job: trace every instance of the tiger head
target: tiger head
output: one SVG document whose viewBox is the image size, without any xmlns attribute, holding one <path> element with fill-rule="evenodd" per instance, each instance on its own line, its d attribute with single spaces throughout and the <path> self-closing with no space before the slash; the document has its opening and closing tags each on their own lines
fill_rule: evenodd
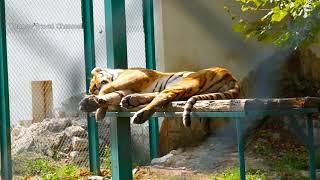
<svg viewBox="0 0 320 180">
<path fill-rule="evenodd" d="M 113 77 L 112 74 L 108 73 L 106 69 L 99 67 L 95 67 L 91 72 L 92 77 L 89 88 L 89 92 L 94 95 L 98 95 L 100 90 L 101 90 L 103 86 L 113 81 Z"/>
</svg>

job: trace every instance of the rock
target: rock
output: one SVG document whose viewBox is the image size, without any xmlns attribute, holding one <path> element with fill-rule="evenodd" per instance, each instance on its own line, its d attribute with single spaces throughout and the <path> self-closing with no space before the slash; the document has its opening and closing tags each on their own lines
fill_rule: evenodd
<svg viewBox="0 0 320 180">
<path fill-rule="evenodd" d="M 47 130 L 51 132 L 59 132 L 63 131 L 66 127 L 72 126 L 70 125 L 72 124 L 70 119 L 68 118 L 60 118 L 58 119 L 54 119 L 50 120 L 49 124 L 48 122 Z"/>
<path fill-rule="evenodd" d="M 12 155 L 20 154 L 21 153 L 27 151 L 29 151 L 34 144 L 34 139 L 33 139 L 31 131 L 26 129 L 22 132 L 20 132 L 19 136 L 15 138 L 14 143 L 12 145 Z"/>
<path fill-rule="evenodd" d="M 162 157 L 158 158 L 156 158 L 152 159 L 151 164 L 152 165 L 165 165 L 170 164 L 170 161 L 173 156 L 174 155 L 170 153 Z"/>
<path fill-rule="evenodd" d="M 86 163 L 88 160 L 88 153 L 85 152 L 73 151 L 71 153 L 70 151 L 69 157 L 71 162 L 78 164 Z"/>
<path fill-rule="evenodd" d="M 110 178 L 106 178 L 102 176 L 92 176 L 88 177 L 88 180 L 106 180 Z"/>
<path fill-rule="evenodd" d="M 170 151 L 170 154 L 177 155 L 183 152 L 183 149 L 181 148 L 176 149 L 178 150 L 174 150 Z"/>
<path fill-rule="evenodd" d="M 80 126 L 84 129 L 87 130 L 87 119 L 85 118 L 74 118 L 72 121 L 72 125 L 75 126 Z"/>
<path fill-rule="evenodd" d="M 64 132 L 65 132 L 65 133 L 68 137 L 72 137 L 74 136 L 86 138 L 87 136 L 87 131 L 80 126 L 71 126 L 67 128 L 66 128 Z"/>
<path fill-rule="evenodd" d="M 57 134 L 47 131 L 48 132 L 44 133 L 40 136 L 34 136 L 34 145 L 32 148 L 33 151 L 42 153 L 47 156 L 52 157 L 56 154 L 55 153 L 59 147 L 61 147 L 64 141 L 65 136 L 66 137 L 63 132 L 61 133 L 57 133 Z"/>
<path fill-rule="evenodd" d="M 87 149 L 88 147 L 88 140 L 84 138 L 74 137 L 72 139 L 72 149 L 75 151 L 82 151 Z"/>
<path fill-rule="evenodd" d="M 58 152 L 56 156 L 57 159 L 66 159 L 68 156 L 68 154 L 62 152 Z"/>
</svg>

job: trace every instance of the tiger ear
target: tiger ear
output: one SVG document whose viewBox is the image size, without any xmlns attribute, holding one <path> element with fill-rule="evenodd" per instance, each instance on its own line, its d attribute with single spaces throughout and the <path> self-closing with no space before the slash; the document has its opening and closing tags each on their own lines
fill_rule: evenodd
<svg viewBox="0 0 320 180">
<path fill-rule="evenodd" d="M 91 71 L 91 75 L 94 76 L 96 75 L 104 69 L 100 67 L 96 67 Z"/>
</svg>

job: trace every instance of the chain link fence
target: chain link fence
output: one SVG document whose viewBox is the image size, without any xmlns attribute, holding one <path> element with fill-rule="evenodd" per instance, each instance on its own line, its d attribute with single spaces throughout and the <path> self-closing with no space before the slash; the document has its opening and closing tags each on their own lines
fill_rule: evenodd
<svg viewBox="0 0 320 180">
<path fill-rule="evenodd" d="M 10 100 L 10 114 L 11 122 L 13 170 L 14 175 L 21 176 L 31 172 L 32 162 L 53 162 L 57 164 L 73 163 L 80 167 L 88 167 L 88 137 L 86 115 L 78 111 L 78 103 L 85 93 L 85 71 L 83 37 L 81 17 L 81 1 L 61 0 L 54 1 L 46 0 L 36 0 L 32 1 L 20 0 L 6 0 L 7 41 Z M 142 0 L 126 0 L 127 37 L 128 53 L 128 67 L 145 67 L 145 54 L 142 9 Z M 104 12 L 104 0 L 94 1 L 95 44 L 96 66 L 106 66 L 106 52 Z M 149 158 L 149 144 L 148 123 L 142 125 L 132 125 L 132 148 L 133 162 L 140 164 L 148 162 Z M 102 167 L 108 166 L 108 152 L 106 148 L 109 144 L 110 120 L 107 119 L 98 123 L 98 127 L 101 163 Z"/>
</svg>

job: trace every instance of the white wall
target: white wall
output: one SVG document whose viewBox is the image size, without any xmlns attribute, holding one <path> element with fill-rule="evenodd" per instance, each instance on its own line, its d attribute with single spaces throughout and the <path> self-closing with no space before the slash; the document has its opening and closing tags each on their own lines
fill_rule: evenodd
<svg viewBox="0 0 320 180">
<path fill-rule="evenodd" d="M 232 31 L 231 24 L 231 18 L 224 9 L 224 6 L 227 5 L 237 12 L 239 9 L 233 1 L 227 0 L 155 0 L 161 3 L 162 12 L 157 14 L 161 17 L 161 21 L 155 26 L 161 26 L 163 31 L 157 31 L 157 36 L 163 36 L 163 42 L 158 42 L 158 46 L 163 48 L 158 51 L 158 60 L 161 68 L 167 71 L 196 70 L 213 66 L 224 66 L 231 70 L 234 75 L 240 79 L 251 69 L 256 65 L 256 63 L 271 55 L 273 51 L 272 47 L 253 42 L 245 42 L 241 35 Z"/>
<path fill-rule="evenodd" d="M 12 123 L 13 125 L 20 120 L 32 120 L 31 81 L 40 80 L 53 80 L 54 109 L 60 107 L 62 101 L 74 95 L 77 95 L 85 91 L 85 82 L 83 40 L 83 32 L 81 28 L 81 1 L 65 0 L 6 0 L 6 7 L 7 34 L 8 52 L 8 59 L 10 98 L 10 107 Z M 142 21 L 142 1 L 132 0 L 126 0 L 128 40 L 128 56 L 129 66 L 144 67 L 144 39 Z M 104 19 L 104 9 L 103 0 L 98 0 L 94 2 L 96 57 L 96 65 L 101 66 L 106 66 L 106 53 Z M 75 29 L 57 28 L 61 23 L 65 25 L 73 25 Z"/>
</svg>

